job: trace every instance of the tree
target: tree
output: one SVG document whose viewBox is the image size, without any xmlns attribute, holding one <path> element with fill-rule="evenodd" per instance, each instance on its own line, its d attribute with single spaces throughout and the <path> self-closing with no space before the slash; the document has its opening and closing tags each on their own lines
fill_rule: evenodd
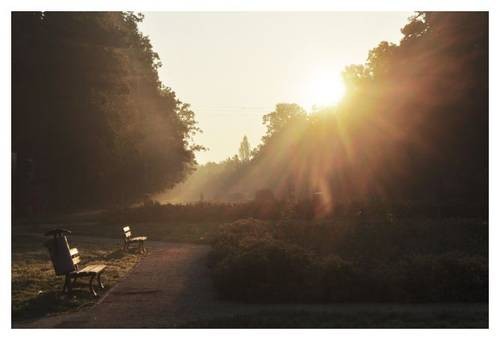
<svg viewBox="0 0 500 340">
<path fill-rule="evenodd" d="M 312 192 L 321 192 L 322 202 L 330 208 L 343 204 L 377 204 L 391 206 L 413 202 L 429 206 L 438 204 L 465 208 L 455 209 L 455 213 L 466 214 L 471 211 L 486 218 L 488 206 L 488 14 L 479 12 L 422 12 L 412 17 L 402 30 L 403 37 L 398 44 L 382 42 L 369 51 L 367 61 L 361 65 L 350 65 L 343 71 L 348 93 L 336 107 L 325 108 L 308 115 L 296 104 L 278 104 L 274 111 L 263 116 L 263 122 L 267 131 L 251 160 L 244 164 L 231 163 L 219 164 L 217 174 L 204 176 L 205 190 L 208 195 L 231 192 L 253 193 L 256 188 L 270 188 L 278 200 L 287 197 L 292 182 L 297 200 L 308 199 Z"/>
<path fill-rule="evenodd" d="M 173 90 L 162 85 L 157 72 L 161 64 L 158 54 L 153 51 L 150 41 L 138 30 L 137 25 L 143 18 L 141 14 L 118 12 L 13 12 L 12 20 L 12 149 L 19 161 L 32 160 L 36 185 L 40 190 L 45 210 L 59 211 L 64 209 L 99 208 L 138 201 L 146 194 L 160 191 L 177 183 L 191 171 L 195 163 L 193 152 L 201 147 L 192 143 L 192 135 L 198 131 L 193 113 L 188 106 L 178 100 Z M 13 184 L 16 200 L 13 205 L 22 210 L 32 193 L 28 190 L 21 190 L 24 186 L 16 176 Z"/>
<path fill-rule="evenodd" d="M 263 138 L 264 143 L 273 135 L 281 131 L 285 127 L 294 121 L 306 118 L 307 114 L 303 108 L 296 104 L 285 103 L 281 103 L 276 105 L 275 111 L 274 111 L 263 116 L 263 123 L 267 129 L 266 134 Z"/>
<path fill-rule="evenodd" d="M 239 154 L 239 158 L 242 162 L 246 162 L 250 160 L 250 156 L 251 150 L 250 145 L 248 141 L 246 134 L 243 138 L 242 142 L 240 143 Z"/>
</svg>

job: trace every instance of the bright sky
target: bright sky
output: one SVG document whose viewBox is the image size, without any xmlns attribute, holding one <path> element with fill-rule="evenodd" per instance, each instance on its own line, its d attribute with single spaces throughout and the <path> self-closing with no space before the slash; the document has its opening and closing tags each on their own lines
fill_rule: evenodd
<svg viewBox="0 0 500 340">
<path fill-rule="evenodd" d="M 158 73 L 162 82 L 173 89 L 181 101 L 191 104 L 203 133 L 194 138 L 196 142 L 208 147 L 209 151 L 197 153 L 197 160 L 201 165 L 209 161 L 219 161 L 236 154 L 243 136 L 247 135 L 252 148 L 258 144 L 265 131 L 262 121 L 262 115 L 272 111 L 276 103 L 291 102 L 300 104 L 308 111 L 313 104 L 325 104 L 336 100 L 342 95 L 341 72 L 346 65 L 364 63 L 370 49 L 383 40 L 398 42 L 401 37 L 400 29 L 404 26 L 411 12 L 250 12 L 245 13 L 217 12 L 198 13 L 194 12 L 146 12 L 144 21 L 140 26 L 140 30 L 150 37 L 154 50 L 159 53 L 163 66 Z"/>
</svg>

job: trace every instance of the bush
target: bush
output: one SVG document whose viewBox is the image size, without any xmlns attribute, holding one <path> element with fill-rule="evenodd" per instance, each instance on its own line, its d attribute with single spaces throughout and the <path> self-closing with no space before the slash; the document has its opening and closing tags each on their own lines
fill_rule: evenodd
<svg viewBox="0 0 500 340">
<path fill-rule="evenodd" d="M 352 262 L 348 262 L 337 256 L 331 255 L 319 261 L 315 268 L 319 271 L 317 275 L 320 279 L 320 285 L 322 293 L 321 299 L 324 301 L 333 302 L 341 302 L 352 301 L 356 299 L 357 293 L 355 288 L 355 284 L 359 279 L 359 272 Z"/>
<path fill-rule="evenodd" d="M 224 258 L 229 256 L 238 251 L 247 244 L 255 240 L 271 238 L 270 229 L 270 223 L 253 219 L 245 219 L 221 225 L 213 239 L 213 250 L 211 254 L 211 263 L 217 262 Z"/>
<path fill-rule="evenodd" d="M 240 219 L 254 218 L 278 221 L 283 218 L 289 218 L 318 221 L 323 218 L 339 220 L 348 219 L 357 223 L 367 220 L 376 220 L 383 221 L 387 226 L 394 225 L 398 219 L 434 219 L 455 218 L 459 217 L 463 220 L 472 219 L 487 220 L 487 214 L 483 210 L 488 206 L 480 202 L 473 203 L 443 202 L 439 205 L 431 205 L 427 202 L 361 202 L 339 203 L 327 214 L 321 213 L 322 218 L 318 219 L 315 215 L 317 208 L 313 199 L 295 202 L 285 199 L 272 198 L 272 193 L 259 193 L 257 200 L 235 203 L 205 201 L 177 204 L 155 202 L 150 199 L 135 207 L 113 209 L 102 214 L 102 222 L 111 223 L 156 222 L 215 222 L 230 222 Z"/>
<path fill-rule="evenodd" d="M 283 302 L 284 301 L 302 301 L 307 293 L 307 279 L 311 271 L 311 257 L 303 248 L 284 242 L 272 239 L 257 239 L 245 242 L 243 246 L 216 264 L 214 272 L 215 285 L 224 296 L 234 299 L 249 301 L 259 301 L 266 300 Z"/>
<path fill-rule="evenodd" d="M 216 287 L 223 297 L 237 300 L 276 302 L 485 302 L 488 298 L 488 271 L 487 258 L 483 256 L 453 252 L 406 255 L 401 251 L 398 257 L 388 257 L 387 250 L 381 249 L 378 255 L 373 247 L 367 252 L 360 245 L 365 245 L 370 235 L 377 235 L 372 229 L 362 228 L 349 234 L 342 232 L 335 235 L 343 235 L 347 243 L 358 248 L 345 253 L 350 254 L 349 258 L 339 256 L 333 251 L 328 253 L 306 246 L 331 240 L 331 230 L 322 226 L 310 227 L 288 222 L 275 224 L 252 219 L 246 219 L 223 225 L 214 239 L 212 257 L 213 274 Z M 393 236 L 383 232 L 375 244 L 388 246 Z M 383 238 L 390 236 L 389 240 Z"/>
<path fill-rule="evenodd" d="M 402 265 L 404 273 L 404 280 L 401 284 L 405 287 L 411 300 L 413 301 L 436 302 L 488 302 L 488 268 L 486 258 L 479 256 L 472 256 L 456 253 L 446 253 L 437 256 L 429 255 L 419 255 L 408 258 Z"/>
</svg>

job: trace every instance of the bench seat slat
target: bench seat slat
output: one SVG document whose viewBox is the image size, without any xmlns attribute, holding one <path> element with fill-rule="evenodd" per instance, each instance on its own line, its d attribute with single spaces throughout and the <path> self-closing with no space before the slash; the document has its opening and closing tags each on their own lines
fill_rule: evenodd
<svg viewBox="0 0 500 340">
<path fill-rule="evenodd" d="M 96 273 L 96 274 L 102 271 L 106 268 L 106 265 L 89 265 L 78 271 L 75 273 L 79 274 L 88 273 Z"/>
<path fill-rule="evenodd" d="M 129 238 L 129 241 L 132 242 L 144 241 L 148 239 L 147 238 L 146 236 L 141 236 L 137 237 Z"/>
</svg>

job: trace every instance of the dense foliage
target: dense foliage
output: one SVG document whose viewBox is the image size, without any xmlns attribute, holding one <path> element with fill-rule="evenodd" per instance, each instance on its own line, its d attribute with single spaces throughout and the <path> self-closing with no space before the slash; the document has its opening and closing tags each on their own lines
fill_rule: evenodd
<svg viewBox="0 0 500 340">
<path fill-rule="evenodd" d="M 161 204 L 151 200 L 135 207 L 111 209 L 106 211 L 101 214 L 103 222 L 116 223 L 149 222 L 231 222 L 238 219 L 253 218 L 268 220 L 293 219 L 306 220 L 313 220 L 320 216 L 324 219 L 355 218 L 373 219 L 416 218 L 426 217 L 431 218 L 476 218 L 483 214 L 484 207 L 481 203 L 475 202 L 460 204 L 453 202 L 447 204 L 437 203 L 430 203 L 426 204 L 419 202 L 415 203 L 407 202 L 403 204 L 387 204 L 387 202 L 370 202 L 367 206 L 366 202 L 350 202 L 346 204 L 340 203 L 326 213 L 326 207 L 320 202 L 313 200 L 302 200 L 292 203 L 288 200 L 276 200 L 271 191 L 265 190 L 256 191 L 256 199 L 245 202 L 233 203 L 201 201 L 191 203 Z"/>
<path fill-rule="evenodd" d="M 485 302 L 488 298 L 487 226 L 475 220 L 442 219 L 438 220 L 418 219 L 390 221 L 386 219 L 378 221 L 348 220 L 337 222 L 307 223 L 295 221 L 267 222 L 251 219 L 246 219 L 223 225 L 214 240 L 211 262 L 215 285 L 221 295 L 226 298 L 255 302 L 437 302 Z"/>
<path fill-rule="evenodd" d="M 488 14 L 477 12 L 433 13 L 417 13 L 402 30 L 403 37 L 398 44 L 383 42 L 370 51 L 365 65 L 350 65 L 343 72 L 348 94 L 336 107 L 320 108 L 308 115 L 300 106 L 293 104 L 277 104 L 275 111 L 263 116 L 267 131 L 262 142 L 253 153 L 251 161 L 244 164 L 235 158 L 219 164 L 208 164 L 171 195 L 164 197 L 191 200 L 203 191 L 205 199 L 233 201 L 235 197 L 251 199 L 257 189 L 269 188 L 280 199 L 308 199 L 316 192 L 325 205 L 332 209 L 337 205 L 354 201 L 383 202 L 389 205 L 416 201 L 427 204 L 464 205 L 470 202 L 481 205 L 480 216 L 487 217 L 488 167 Z"/>
<path fill-rule="evenodd" d="M 116 12 L 13 12 L 12 17 L 12 134 L 14 207 L 18 213 L 25 213 L 27 207 L 40 211 L 101 207 L 132 202 L 142 198 L 145 193 L 157 192 L 172 186 L 183 178 L 194 165 L 194 150 L 200 147 L 191 144 L 191 136 L 197 131 L 194 115 L 187 104 L 181 103 L 170 88 L 164 87 L 159 80 L 157 71 L 161 64 L 148 39 L 138 31 L 137 24 L 143 19 L 140 14 Z"/>
</svg>

